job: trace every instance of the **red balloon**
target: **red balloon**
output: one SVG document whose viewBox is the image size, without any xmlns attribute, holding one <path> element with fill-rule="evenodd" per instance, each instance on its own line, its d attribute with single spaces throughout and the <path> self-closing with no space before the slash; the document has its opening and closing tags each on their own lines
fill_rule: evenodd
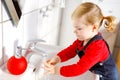
<svg viewBox="0 0 120 80">
<path fill-rule="evenodd" d="M 27 67 L 27 63 L 26 59 L 22 56 L 19 58 L 15 58 L 17 57 L 13 56 L 8 60 L 7 64 L 7 68 L 8 70 L 11 74 L 18 75 L 24 73 Z"/>
</svg>

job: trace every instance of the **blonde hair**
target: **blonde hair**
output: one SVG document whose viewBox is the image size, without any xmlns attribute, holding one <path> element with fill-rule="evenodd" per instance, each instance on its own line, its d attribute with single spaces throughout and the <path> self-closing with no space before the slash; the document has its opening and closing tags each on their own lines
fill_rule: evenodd
<svg viewBox="0 0 120 80">
<path fill-rule="evenodd" d="M 98 23 L 99 25 L 99 27 L 103 25 L 107 30 L 107 31 L 112 32 L 115 30 L 115 27 L 117 23 L 115 20 L 117 19 L 113 16 L 105 16 L 107 17 L 103 16 L 103 15 L 101 10 L 99 6 L 93 3 L 89 2 L 85 2 L 85 3 L 80 4 L 75 10 L 72 14 L 71 18 L 72 16 L 72 19 L 77 19 L 83 16 L 84 15 L 86 15 L 86 20 L 89 24 L 93 24 Z"/>
</svg>

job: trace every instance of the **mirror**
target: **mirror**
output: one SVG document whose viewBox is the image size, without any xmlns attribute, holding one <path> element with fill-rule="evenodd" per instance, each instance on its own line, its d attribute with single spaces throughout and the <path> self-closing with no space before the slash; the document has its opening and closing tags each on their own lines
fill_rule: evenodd
<svg viewBox="0 0 120 80">
<path fill-rule="evenodd" d="M 13 25 L 17 27 L 19 21 L 22 13 L 20 7 L 18 3 L 18 0 L 2 0 L 2 4 L 3 3 L 6 10 L 8 14 L 12 21 Z"/>
</svg>

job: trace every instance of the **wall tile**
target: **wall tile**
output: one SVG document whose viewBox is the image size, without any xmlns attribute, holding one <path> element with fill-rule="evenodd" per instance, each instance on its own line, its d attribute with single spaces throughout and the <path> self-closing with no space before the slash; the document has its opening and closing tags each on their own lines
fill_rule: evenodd
<svg viewBox="0 0 120 80">
<path fill-rule="evenodd" d="M 3 33 L 4 31 L 3 36 L 3 42 L 5 49 L 5 54 L 3 55 L 7 55 L 9 57 L 13 55 L 14 53 L 13 49 L 14 51 L 14 47 L 13 44 L 16 38 L 16 34 L 18 33 L 15 33 L 15 26 L 14 28 L 11 22 L 12 21 L 6 21 L 8 22 L 4 22 L 3 25 Z M 7 59 L 7 58 L 6 57 L 6 59 Z"/>
<path fill-rule="evenodd" d="M 3 21 L 9 20 L 10 18 L 8 15 L 7 11 L 6 13 L 5 7 L 3 7 Z"/>
<path fill-rule="evenodd" d="M 42 0 L 26 0 L 24 6 L 22 10 L 23 14 L 25 14 L 35 10 L 38 9 L 39 4 L 40 3 L 38 2 Z"/>
<path fill-rule="evenodd" d="M 28 39 L 36 39 L 37 35 L 37 31 L 38 21 L 38 13 L 40 12 L 36 11 L 34 12 L 33 12 L 29 14 L 24 16 L 24 23 L 26 24 L 24 24 L 27 31 L 27 35 Z"/>
<path fill-rule="evenodd" d="M 1 0 L 0 2 L 0 23 L 1 21 Z"/>
<path fill-rule="evenodd" d="M 0 66 L 2 62 L 2 59 L 1 61 L 2 58 L 2 27 L 0 22 Z"/>
</svg>

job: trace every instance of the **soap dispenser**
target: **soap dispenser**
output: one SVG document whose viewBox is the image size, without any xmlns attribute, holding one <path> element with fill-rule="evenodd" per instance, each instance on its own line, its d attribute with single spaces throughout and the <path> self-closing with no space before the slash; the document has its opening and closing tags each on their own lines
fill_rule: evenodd
<svg viewBox="0 0 120 80">
<path fill-rule="evenodd" d="M 27 61 L 25 57 L 23 56 L 22 55 L 22 47 L 18 46 L 15 50 L 16 51 L 14 55 L 15 56 L 10 57 L 7 62 L 7 68 L 10 73 L 14 75 L 19 75 L 25 72 L 25 71 L 27 67 Z"/>
</svg>

